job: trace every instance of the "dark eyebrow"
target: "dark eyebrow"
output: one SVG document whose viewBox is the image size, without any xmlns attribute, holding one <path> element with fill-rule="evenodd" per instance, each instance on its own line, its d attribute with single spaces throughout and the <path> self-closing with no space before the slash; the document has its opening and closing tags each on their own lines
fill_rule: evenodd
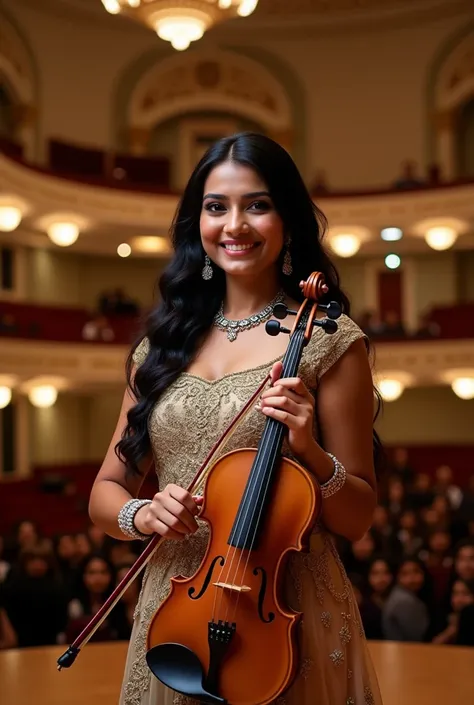
<svg viewBox="0 0 474 705">
<path fill-rule="evenodd" d="M 256 192 L 246 193 L 241 197 L 248 199 L 260 197 L 265 196 L 270 198 L 270 193 L 267 191 L 258 191 Z M 209 193 L 204 195 L 203 200 L 209 199 L 222 200 L 228 200 L 226 196 L 222 194 Z"/>
</svg>

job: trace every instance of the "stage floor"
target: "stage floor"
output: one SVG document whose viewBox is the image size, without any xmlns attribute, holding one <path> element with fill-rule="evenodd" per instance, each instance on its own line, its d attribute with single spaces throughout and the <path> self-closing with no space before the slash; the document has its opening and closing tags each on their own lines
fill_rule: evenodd
<svg viewBox="0 0 474 705">
<path fill-rule="evenodd" d="M 60 647 L 47 647 L 39 649 L 0 651 L 0 705 L 117 705 L 120 685 L 127 647 L 126 643 L 89 644 L 78 657 L 74 667 L 60 672 L 56 671 L 56 660 L 65 649 Z M 384 705 L 466 705 L 474 702 L 474 649 L 425 645 L 415 645 L 371 642 L 370 647 L 382 690 Z"/>
</svg>

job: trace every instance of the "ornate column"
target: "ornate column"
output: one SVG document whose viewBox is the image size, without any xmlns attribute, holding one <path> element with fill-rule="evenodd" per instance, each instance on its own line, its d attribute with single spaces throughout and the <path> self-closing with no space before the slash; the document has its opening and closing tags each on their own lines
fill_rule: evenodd
<svg viewBox="0 0 474 705">
<path fill-rule="evenodd" d="M 456 132 L 455 128 L 456 118 L 456 111 L 453 109 L 440 112 L 435 116 L 436 152 L 436 158 L 441 170 L 442 178 L 448 181 L 456 178 L 457 174 L 456 155 L 455 156 L 456 146 Z"/>
<path fill-rule="evenodd" d="M 31 162 L 36 160 L 36 139 L 37 117 L 37 110 L 35 106 L 31 104 L 17 104 L 14 108 L 14 118 L 15 132 L 14 137 L 16 141 L 23 145 L 24 151 L 24 158 Z"/>
</svg>

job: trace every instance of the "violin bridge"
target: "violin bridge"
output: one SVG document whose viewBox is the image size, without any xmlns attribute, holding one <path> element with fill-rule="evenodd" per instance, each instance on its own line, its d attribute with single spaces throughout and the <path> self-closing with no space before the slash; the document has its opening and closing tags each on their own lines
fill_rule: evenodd
<svg viewBox="0 0 474 705">
<path fill-rule="evenodd" d="M 252 591 L 250 587 L 244 585 L 240 585 L 230 584 L 222 582 L 216 582 L 212 584 L 217 587 L 234 591 L 239 592 L 247 592 Z"/>
</svg>

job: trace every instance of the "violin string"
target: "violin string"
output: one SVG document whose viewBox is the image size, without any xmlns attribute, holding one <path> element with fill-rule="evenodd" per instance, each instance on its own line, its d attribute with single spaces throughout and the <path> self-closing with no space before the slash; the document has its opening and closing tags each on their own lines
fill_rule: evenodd
<svg viewBox="0 0 474 705">
<path fill-rule="evenodd" d="M 227 551 L 226 555 L 224 558 L 224 562 L 218 574 L 216 582 L 223 582 L 228 583 L 230 572 L 237 550 L 234 546 L 229 545 Z M 214 597 L 211 620 L 215 622 L 222 605 L 225 589 L 214 586 Z M 241 507 L 247 499 L 250 491 L 249 483 L 246 487 L 240 503 Z M 227 576 L 224 581 L 222 579 L 223 573 L 228 567 Z M 232 550 L 235 553 L 230 561 L 230 554 Z M 241 515 L 241 509 L 237 514 L 237 518 Z M 219 596 L 219 604 L 217 607 L 217 600 Z"/>
<path fill-rule="evenodd" d="M 251 501 L 249 501 L 255 490 L 255 486 L 260 480 L 259 475 L 260 467 L 265 466 L 261 458 L 260 464 L 251 477 L 249 483 L 247 484 L 240 503 L 240 508 L 236 517 L 236 522 L 241 524 L 240 532 L 237 538 L 237 544 L 242 537 L 243 528 L 249 512 L 251 508 Z M 221 582 L 229 585 L 231 571 L 236 556 L 239 555 L 237 570 L 234 575 L 236 575 L 242 558 L 242 550 L 234 546 L 229 546 L 225 559 L 218 576 L 217 582 Z M 219 588 L 215 587 L 215 594 L 214 598 L 212 618 L 214 622 L 218 616 L 221 609 L 224 598 L 225 588 Z M 274 440 L 271 436 L 272 432 L 272 428 L 267 425 L 262 436 L 262 446 L 267 446 Z M 233 596 L 232 591 L 229 597 L 227 607 L 223 621 L 226 621 Z M 222 581 L 223 572 L 227 570 L 227 574 L 223 582 Z M 247 565 L 250 557 L 249 555 L 245 564 Z M 219 596 L 219 604 L 216 603 Z M 232 557 L 229 556 L 232 550 Z M 242 507 L 246 508 L 242 512 Z"/>
<path fill-rule="evenodd" d="M 253 536 L 249 547 L 247 550 L 247 555 L 242 573 L 242 577 L 246 574 L 252 551 L 256 538 L 258 529 L 264 508 L 266 504 L 266 499 L 272 477 L 272 473 L 268 471 L 264 494 L 260 504 L 260 508 L 256 522 L 254 516 L 254 521 Z M 297 331 L 295 337 L 298 341 L 293 343 L 289 352 L 288 360 L 285 360 L 286 368 L 292 367 L 296 364 L 300 351 L 301 338 L 304 338 L 304 331 Z M 266 443 L 267 447 L 276 440 L 276 437 L 281 430 L 280 422 L 272 426 L 268 435 L 273 436 Z M 256 477 L 254 484 L 260 484 L 261 480 L 260 475 L 264 476 L 265 468 L 270 458 L 266 458 L 261 461 L 259 470 L 255 473 Z M 237 578 L 243 555 L 243 551 L 241 549 L 237 566 L 235 572 L 235 582 L 237 582 Z M 234 607 L 232 620 L 235 621 L 240 595 L 238 591 L 236 601 Z M 245 539 L 245 546 L 247 543 L 251 529 L 250 524 Z M 224 618 L 227 620 L 229 605 Z"/>
<path fill-rule="evenodd" d="M 230 574 L 235 558 L 239 552 L 240 557 L 242 551 L 236 547 L 229 545 L 224 563 L 219 573 L 218 582 L 222 582 L 222 576 L 225 570 L 227 570 L 227 575 L 223 582 L 229 585 Z M 238 511 L 236 519 L 244 522 L 250 509 L 250 504 L 248 500 L 250 493 L 253 493 L 252 482 L 254 486 L 258 478 L 256 477 L 258 469 L 247 485 L 241 500 L 240 506 L 245 505 L 245 515 L 243 521 L 241 518 L 243 515 L 242 510 Z M 216 587 L 215 590 L 219 590 L 219 605 L 216 611 L 216 605 L 217 591 L 215 595 L 213 610 L 213 622 L 221 608 L 224 597 L 225 589 Z M 229 609 L 228 604 L 223 621 L 226 621 Z M 268 437 L 268 425 L 264 432 Z M 267 445 L 270 440 L 266 440 L 263 445 Z M 231 593 L 229 601 L 232 600 L 233 595 Z M 236 541 L 241 538 L 241 533 Z M 229 557 L 232 551 L 232 558 Z M 242 532 L 242 528 L 239 530 Z"/>
</svg>

